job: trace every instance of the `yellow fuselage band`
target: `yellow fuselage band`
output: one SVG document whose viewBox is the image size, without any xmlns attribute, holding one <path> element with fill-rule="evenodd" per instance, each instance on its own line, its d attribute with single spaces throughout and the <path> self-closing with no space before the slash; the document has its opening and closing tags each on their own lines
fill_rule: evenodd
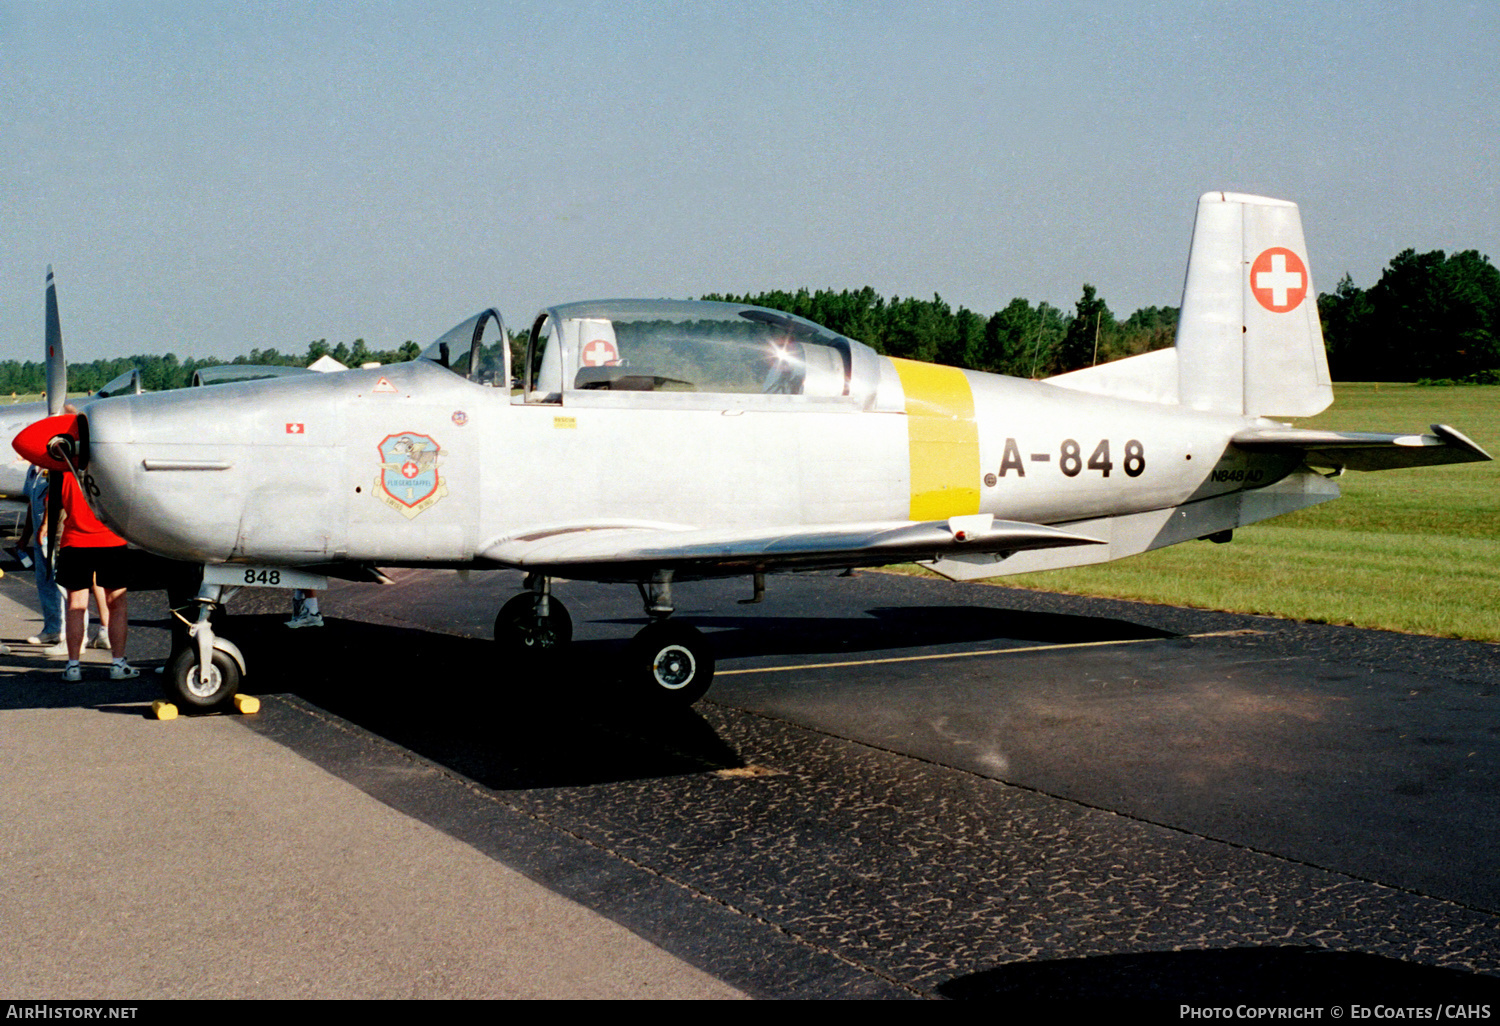
<svg viewBox="0 0 1500 1026">
<path fill-rule="evenodd" d="M 958 369 L 892 358 L 905 393 L 905 407 L 908 418 L 910 473 L 910 519 L 920 522 L 979 513 L 979 439 L 972 388 L 963 372 Z"/>
</svg>

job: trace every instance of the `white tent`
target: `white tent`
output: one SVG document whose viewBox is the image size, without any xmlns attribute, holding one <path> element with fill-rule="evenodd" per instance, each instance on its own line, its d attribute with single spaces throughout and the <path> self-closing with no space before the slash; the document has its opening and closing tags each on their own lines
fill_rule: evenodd
<svg viewBox="0 0 1500 1026">
<path fill-rule="evenodd" d="M 324 354 L 311 364 L 309 365 L 308 369 L 313 371 L 322 372 L 330 372 L 348 370 L 347 366 L 343 364 L 328 354 Z"/>
</svg>

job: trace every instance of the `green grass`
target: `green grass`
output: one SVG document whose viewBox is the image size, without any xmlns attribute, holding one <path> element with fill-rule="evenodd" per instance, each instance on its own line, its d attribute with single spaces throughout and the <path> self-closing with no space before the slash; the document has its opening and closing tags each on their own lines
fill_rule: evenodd
<svg viewBox="0 0 1500 1026">
<path fill-rule="evenodd" d="M 1264 614 L 1314 621 L 1500 642 L 1500 461 L 1359 474 L 1351 472 L 1339 479 L 1342 499 L 1236 531 L 1232 544 L 1189 543 L 1098 566 L 1013 576 L 992 584 Z M 1320 416 L 1299 421 L 1297 425 L 1340 430 L 1425 431 L 1431 422 L 1453 425 L 1492 454 L 1500 457 L 1500 386 L 1427 387 L 1403 384 L 1339 384 L 1334 405 Z"/>
</svg>

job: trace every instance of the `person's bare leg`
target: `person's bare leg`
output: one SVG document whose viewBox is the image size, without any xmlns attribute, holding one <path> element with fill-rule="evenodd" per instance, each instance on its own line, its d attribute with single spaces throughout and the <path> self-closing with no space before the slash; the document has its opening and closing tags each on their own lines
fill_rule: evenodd
<svg viewBox="0 0 1500 1026">
<path fill-rule="evenodd" d="M 79 661 L 85 633 L 85 620 L 89 598 L 89 589 L 68 592 L 65 625 L 68 659 L 71 663 Z"/>
<path fill-rule="evenodd" d="M 108 613 L 108 635 L 112 657 L 117 660 L 124 658 L 129 624 L 127 602 L 127 588 L 110 589 L 106 594 Z"/>
</svg>

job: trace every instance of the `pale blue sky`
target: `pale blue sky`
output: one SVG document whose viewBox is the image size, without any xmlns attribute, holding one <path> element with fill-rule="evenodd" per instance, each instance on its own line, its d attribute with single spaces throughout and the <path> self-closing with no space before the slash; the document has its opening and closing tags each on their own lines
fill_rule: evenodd
<svg viewBox="0 0 1500 1026">
<path fill-rule="evenodd" d="M 1300 202 L 1318 288 L 1328 290 L 1346 270 L 1367 287 L 1400 248 L 1478 249 L 1500 260 L 1500 3 L 1101 4 L 667 3 L 94 3 L 0 1 L 0 358 L 34 359 L 40 351 L 43 268 L 56 264 L 71 359 L 147 351 L 225 357 L 259 346 L 301 351 L 310 340 L 424 343 L 484 305 L 496 304 L 515 328 L 546 303 L 614 296 L 682 296 L 805 285 L 946 298 L 988 315 L 1017 295 L 1069 308 L 1089 280 L 1118 313 L 1178 301 L 1196 196 L 1213 188 L 1260 192 Z"/>
</svg>

